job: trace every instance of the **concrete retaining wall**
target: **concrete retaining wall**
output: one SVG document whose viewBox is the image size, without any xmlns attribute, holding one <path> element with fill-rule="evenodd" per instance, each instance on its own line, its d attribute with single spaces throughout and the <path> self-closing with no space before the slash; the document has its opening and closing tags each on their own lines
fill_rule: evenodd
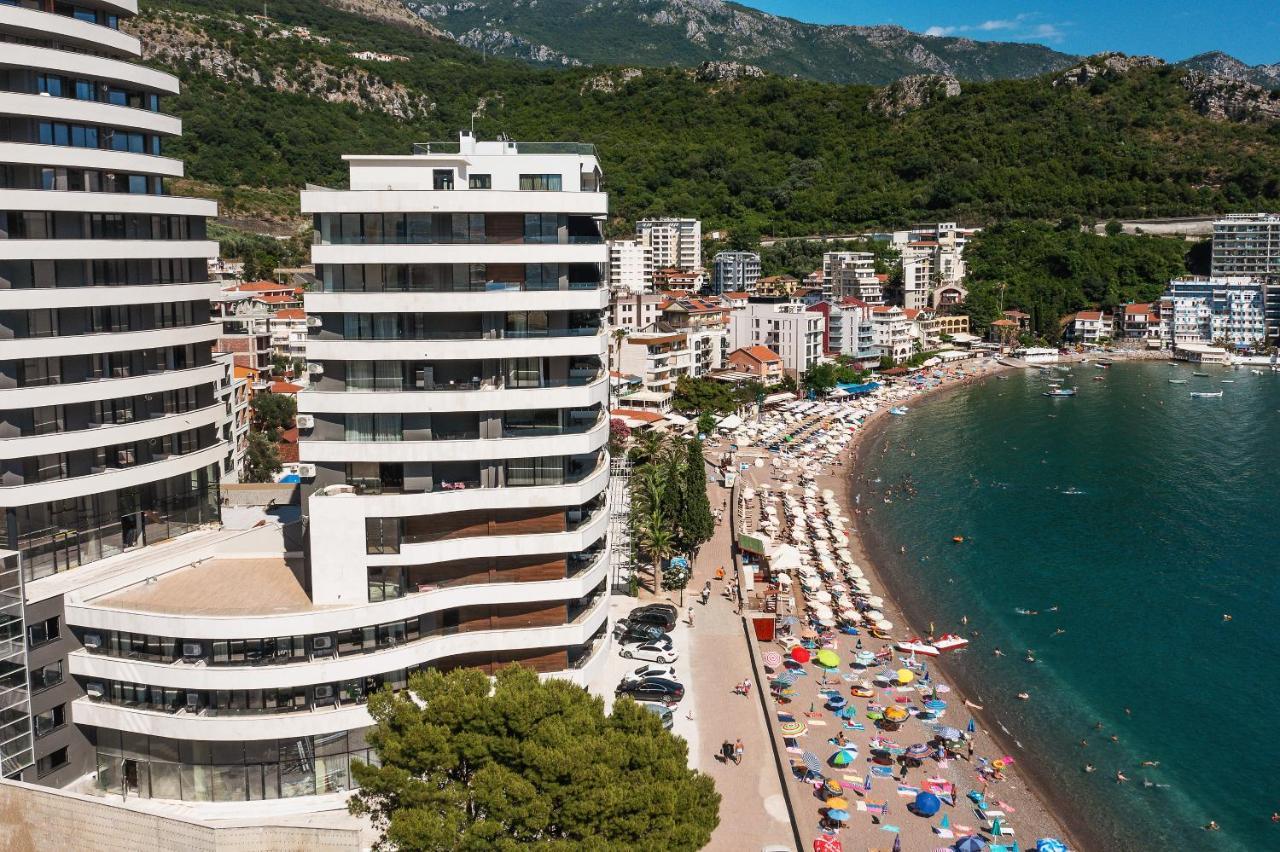
<svg viewBox="0 0 1280 852">
<path fill-rule="evenodd" d="M 48 852 L 50 848 L 63 852 L 136 852 L 142 850 L 161 852 L 308 852 L 355 851 L 360 849 L 359 829 L 313 828 L 298 826 L 219 826 L 140 812 L 88 796 L 3 779 L 0 783 L 0 848 L 12 852 Z"/>
<path fill-rule="evenodd" d="M 220 490 L 224 505 L 235 506 L 296 505 L 300 504 L 300 486 L 296 483 L 232 483 L 220 485 Z"/>
</svg>

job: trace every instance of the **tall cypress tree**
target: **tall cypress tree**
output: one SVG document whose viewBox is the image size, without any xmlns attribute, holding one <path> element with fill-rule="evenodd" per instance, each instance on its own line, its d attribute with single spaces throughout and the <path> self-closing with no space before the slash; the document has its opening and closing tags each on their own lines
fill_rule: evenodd
<svg viewBox="0 0 1280 852">
<path fill-rule="evenodd" d="M 686 462 L 681 490 L 682 502 L 680 520 L 683 542 L 690 551 L 695 550 L 710 539 L 714 533 L 715 522 L 707 495 L 707 486 L 702 442 L 694 438 L 688 442 Z"/>
</svg>

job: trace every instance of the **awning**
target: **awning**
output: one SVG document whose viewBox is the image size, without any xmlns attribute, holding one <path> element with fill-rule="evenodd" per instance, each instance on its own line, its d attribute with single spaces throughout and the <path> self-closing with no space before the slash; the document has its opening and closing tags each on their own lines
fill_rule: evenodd
<svg viewBox="0 0 1280 852">
<path fill-rule="evenodd" d="M 772 542 L 767 536 L 756 534 L 741 533 L 738 538 L 738 546 L 740 550 L 761 555 L 765 555 L 772 546 Z"/>
<path fill-rule="evenodd" d="M 767 395 L 764 399 L 762 405 L 767 406 L 779 404 L 797 399 L 796 394 L 791 392 L 785 392 Z"/>
<path fill-rule="evenodd" d="M 740 428 L 743 424 L 742 418 L 735 414 L 730 414 L 717 423 L 717 428 L 727 431 L 731 431 Z"/>
</svg>

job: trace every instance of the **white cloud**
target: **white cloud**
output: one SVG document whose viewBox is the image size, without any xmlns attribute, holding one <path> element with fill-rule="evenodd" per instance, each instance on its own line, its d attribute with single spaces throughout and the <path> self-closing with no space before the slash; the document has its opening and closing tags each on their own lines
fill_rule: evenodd
<svg viewBox="0 0 1280 852">
<path fill-rule="evenodd" d="M 1033 23 L 1034 15 L 1030 13 L 1022 13 L 1010 19 L 992 19 L 973 24 L 945 25 L 935 25 L 929 27 L 922 33 L 927 36 L 944 37 L 958 36 L 970 33 L 993 33 L 1009 40 L 1027 40 L 1057 42 L 1062 40 L 1065 36 L 1064 28 L 1067 24 L 1043 23 Z"/>
</svg>

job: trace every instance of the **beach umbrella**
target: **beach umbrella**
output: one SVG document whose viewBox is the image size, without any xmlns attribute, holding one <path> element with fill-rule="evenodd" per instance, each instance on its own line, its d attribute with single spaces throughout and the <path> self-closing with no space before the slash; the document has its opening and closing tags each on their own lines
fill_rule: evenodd
<svg viewBox="0 0 1280 852">
<path fill-rule="evenodd" d="M 847 703 L 845 698 L 838 693 L 827 696 L 826 706 L 833 711 L 842 709 Z"/>
<path fill-rule="evenodd" d="M 900 834 L 895 834 L 894 840 L 894 844 L 891 852 L 902 852 L 901 842 L 901 838 Z"/>
<path fill-rule="evenodd" d="M 938 736 L 947 741 L 958 741 L 963 739 L 963 735 L 961 731 L 955 727 L 945 726 L 938 730 Z"/>
<path fill-rule="evenodd" d="M 790 672 L 782 672 L 774 677 L 771 683 L 784 686 L 790 686 L 795 682 L 796 676 Z"/>
<path fill-rule="evenodd" d="M 843 852 L 843 848 L 840 840 L 833 835 L 823 835 L 814 839 L 813 844 L 813 852 Z"/>
<path fill-rule="evenodd" d="M 810 652 L 802 646 L 796 646 L 789 652 L 792 659 L 799 663 L 805 663 L 809 661 L 810 657 Z"/>
<path fill-rule="evenodd" d="M 896 678 L 899 683 L 904 685 L 909 684 L 915 679 L 915 673 L 909 669 L 903 668 L 896 671 Z"/>
<path fill-rule="evenodd" d="M 794 625 L 799 623 L 799 618 L 793 615 L 784 616 L 781 620 L 781 624 L 785 626 L 790 625 Z"/>
<path fill-rule="evenodd" d="M 892 622 L 883 619 L 875 622 L 875 627 L 882 632 L 886 632 L 892 630 L 893 626 Z"/>
<path fill-rule="evenodd" d="M 875 609 L 871 609 L 866 613 L 866 617 L 869 621 L 876 622 L 882 620 L 884 617 L 883 613 Z"/>
<path fill-rule="evenodd" d="M 850 815 L 847 809 L 829 809 L 826 815 L 828 819 L 833 821 L 842 822 L 849 820 Z"/>
<path fill-rule="evenodd" d="M 1068 852 L 1068 848 L 1064 842 L 1055 838 L 1042 838 L 1036 841 L 1036 852 Z"/>
<path fill-rule="evenodd" d="M 827 793 L 834 796 L 840 796 L 843 792 L 843 785 L 839 780 L 832 778 L 827 780 L 824 786 L 826 794 Z"/>
<path fill-rule="evenodd" d="M 870 596 L 868 599 L 868 605 L 872 607 L 879 608 L 883 606 L 884 602 L 882 598 L 878 596 Z"/>
<path fill-rule="evenodd" d="M 939 799 L 934 793 L 923 791 L 917 794 L 914 804 L 916 813 L 922 817 L 929 818 L 933 816 L 940 810 L 941 804 Z"/>
<path fill-rule="evenodd" d="M 804 752 L 802 756 L 802 762 L 808 771 L 817 774 L 821 774 L 822 768 L 821 762 L 817 755 L 811 752 Z"/>
<path fill-rule="evenodd" d="M 792 737 L 801 735 L 805 733 L 807 728 L 804 722 L 796 720 L 782 722 L 779 727 L 780 732 L 785 736 Z"/>
<path fill-rule="evenodd" d="M 831 755 L 828 759 L 828 764 L 833 767 L 839 768 L 851 765 L 856 758 L 856 751 L 851 751 L 847 749 L 840 749 Z"/>
<path fill-rule="evenodd" d="M 814 599 L 823 604 L 828 604 L 832 601 L 831 595 L 827 590 L 819 590 L 814 597 Z"/>
<path fill-rule="evenodd" d="M 933 751 L 927 744 L 919 743 L 908 746 L 904 753 L 906 757 L 913 759 L 920 760 L 926 758 Z"/>
<path fill-rule="evenodd" d="M 904 707 L 895 705 L 885 709 L 883 718 L 887 721 L 894 723 L 899 723 L 905 721 L 909 716 L 909 711 Z"/>
<path fill-rule="evenodd" d="M 848 800 L 838 796 L 834 796 L 826 800 L 826 807 L 833 809 L 848 809 Z"/>
<path fill-rule="evenodd" d="M 977 835 L 971 835 L 960 838 L 954 846 L 955 852 L 980 852 L 987 847 L 986 840 Z"/>
<path fill-rule="evenodd" d="M 762 654 L 762 661 L 763 665 L 769 668 L 776 668 L 782 665 L 782 658 L 780 654 L 774 651 L 767 651 Z"/>
</svg>

